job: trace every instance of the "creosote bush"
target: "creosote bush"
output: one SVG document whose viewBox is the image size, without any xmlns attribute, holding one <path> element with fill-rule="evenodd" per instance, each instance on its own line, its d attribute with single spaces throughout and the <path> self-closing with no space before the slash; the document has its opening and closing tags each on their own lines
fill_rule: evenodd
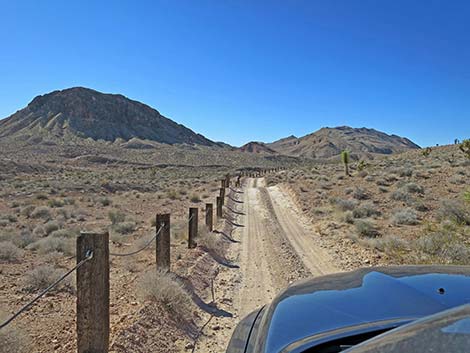
<svg viewBox="0 0 470 353">
<path fill-rule="evenodd" d="M 192 302 L 191 297 L 184 287 L 183 283 L 173 274 L 165 271 L 152 271 L 144 274 L 140 281 L 138 293 L 143 300 L 147 300 L 159 302 L 165 305 L 169 309 L 180 315 L 186 315 L 191 309 Z"/>
<path fill-rule="evenodd" d="M 438 213 L 441 219 L 447 219 L 455 222 L 459 224 L 470 225 L 470 212 L 468 208 L 461 202 L 457 200 L 443 200 L 439 209 Z"/>
<path fill-rule="evenodd" d="M 33 292 L 42 290 L 46 288 L 56 281 L 65 271 L 59 269 L 49 265 L 42 265 L 32 270 L 32 271 L 27 274 L 26 279 L 25 285 L 25 290 L 29 292 Z M 51 291 L 64 291 L 73 292 L 73 285 L 69 276 Z"/>
<path fill-rule="evenodd" d="M 380 234 L 377 229 L 375 225 L 370 221 L 366 220 L 356 220 L 354 223 L 357 232 L 359 236 L 366 237 L 374 238 L 380 236 Z"/>
<path fill-rule="evenodd" d="M 30 217 L 33 218 L 37 219 L 38 218 L 47 219 L 51 219 L 51 211 L 49 207 L 43 206 L 39 206 L 41 207 L 37 207 L 31 214 Z"/>
<path fill-rule="evenodd" d="M 108 212 L 108 215 L 109 219 L 113 225 L 120 223 L 125 221 L 126 216 L 125 215 L 122 211 L 116 210 L 112 210 Z"/>
<path fill-rule="evenodd" d="M 0 259 L 1 261 L 10 262 L 14 262 L 18 260 L 22 255 L 22 252 L 13 242 L 9 241 L 3 241 L 1 242 L 0 243 Z"/>
<path fill-rule="evenodd" d="M 407 208 L 400 210 L 396 211 L 393 215 L 392 220 L 395 225 L 415 225 L 419 223 L 417 214 L 415 210 L 408 208 Z"/>
</svg>

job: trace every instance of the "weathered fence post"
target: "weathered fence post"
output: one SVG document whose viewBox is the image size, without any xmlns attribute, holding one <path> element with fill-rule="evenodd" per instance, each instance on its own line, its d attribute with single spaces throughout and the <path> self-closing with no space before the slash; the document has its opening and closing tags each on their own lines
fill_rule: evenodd
<svg viewBox="0 0 470 353">
<path fill-rule="evenodd" d="M 157 270 L 170 271 L 171 266 L 170 253 L 170 214 L 156 214 L 156 231 L 163 227 L 160 232 L 156 239 L 156 258 Z"/>
<path fill-rule="evenodd" d="M 222 198 L 217 196 L 216 201 L 217 211 L 216 209 L 217 218 L 220 219 L 222 218 L 222 207 L 223 205 Z"/>
<path fill-rule="evenodd" d="M 226 174 L 226 178 L 225 181 L 226 179 L 225 185 L 227 188 L 230 187 L 230 174 L 228 174 L 230 173 Z"/>
<path fill-rule="evenodd" d="M 219 195 L 221 199 L 222 205 L 224 204 L 225 194 L 225 188 L 221 188 L 220 190 L 220 194 Z"/>
<path fill-rule="evenodd" d="M 188 241 L 188 248 L 192 248 L 196 247 L 196 243 L 195 240 L 197 236 L 198 230 L 198 208 L 190 208 L 189 211 L 189 220 Z"/>
<path fill-rule="evenodd" d="M 213 204 L 211 203 L 206 203 L 206 225 L 210 233 L 213 229 Z"/>
<path fill-rule="evenodd" d="M 227 180 L 223 179 L 221 181 L 221 188 L 223 188 L 223 190 L 226 186 L 226 181 Z"/>
<path fill-rule="evenodd" d="M 106 231 L 106 233 L 81 233 L 77 238 L 76 250 L 77 252 L 77 263 L 88 257 L 90 250 L 93 257 L 77 269 L 76 280 L 77 278 L 77 299 L 76 303 L 77 313 L 77 353 L 108 353 L 110 331 L 109 304 L 109 235 Z"/>
</svg>

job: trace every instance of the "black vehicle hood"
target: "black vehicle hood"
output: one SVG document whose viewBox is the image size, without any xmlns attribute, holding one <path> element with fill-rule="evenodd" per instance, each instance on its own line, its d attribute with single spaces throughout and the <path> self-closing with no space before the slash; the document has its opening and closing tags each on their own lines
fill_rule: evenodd
<svg viewBox="0 0 470 353">
<path fill-rule="evenodd" d="M 278 296 L 264 311 L 254 343 L 254 352 L 302 352 L 304 344 L 335 330 L 382 322 L 396 322 L 401 324 L 470 302 L 470 268 L 451 266 L 402 266 L 398 267 L 371 268 L 347 273 L 325 276 L 293 284 Z"/>
<path fill-rule="evenodd" d="M 404 352 L 411 353 L 439 352 L 454 353 L 462 353 L 469 352 L 470 340 L 470 305 L 467 304 L 462 306 L 444 311 L 413 322 L 407 325 L 405 325 L 369 340 L 346 351 L 343 353 L 400 353 Z"/>
</svg>

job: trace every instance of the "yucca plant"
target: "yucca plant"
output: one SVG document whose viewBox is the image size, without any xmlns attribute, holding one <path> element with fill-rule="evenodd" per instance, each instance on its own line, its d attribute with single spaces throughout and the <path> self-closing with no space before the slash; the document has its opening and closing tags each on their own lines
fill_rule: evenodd
<svg viewBox="0 0 470 353">
<path fill-rule="evenodd" d="M 464 154 L 467 159 L 470 159 L 470 139 L 466 139 L 461 142 L 463 143 L 460 143 L 459 148 Z"/>
<path fill-rule="evenodd" d="M 345 170 L 345 174 L 346 176 L 350 176 L 349 171 L 349 166 L 350 155 L 349 151 L 345 150 L 341 152 L 341 159 L 344 165 Z"/>
<path fill-rule="evenodd" d="M 423 156 L 427 157 L 428 156 L 431 154 L 432 149 L 430 147 L 426 147 L 426 148 L 422 150 L 422 152 Z"/>
</svg>

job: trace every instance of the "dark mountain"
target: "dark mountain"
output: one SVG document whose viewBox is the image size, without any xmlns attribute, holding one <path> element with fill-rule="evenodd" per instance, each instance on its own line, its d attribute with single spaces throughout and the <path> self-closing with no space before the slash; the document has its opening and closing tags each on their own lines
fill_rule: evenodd
<svg viewBox="0 0 470 353">
<path fill-rule="evenodd" d="M 127 141 L 134 138 L 168 144 L 191 144 L 209 146 L 216 146 L 216 143 L 163 116 L 156 110 L 140 102 L 131 100 L 119 94 L 106 94 L 82 87 L 78 87 L 53 92 L 34 98 L 26 108 L 20 110 L 4 120 L 0 120 L 0 137 L 15 136 L 29 136 L 33 138 L 37 135 L 42 136 L 46 134 L 53 136 L 65 138 L 72 136 L 76 137 L 98 139 L 109 141 L 120 139 Z"/>
<path fill-rule="evenodd" d="M 273 154 L 277 154 L 277 152 L 272 149 L 268 147 L 263 143 L 259 142 L 249 142 L 238 149 L 239 151 L 248 153 L 252 153 Z"/>
<path fill-rule="evenodd" d="M 420 147 L 408 139 L 394 135 L 390 135 L 373 129 L 363 128 L 353 128 L 344 126 L 333 128 L 323 128 L 313 133 L 300 138 L 292 136 L 265 145 L 281 154 L 292 156 L 308 158 L 328 158 L 340 154 L 342 150 L 348 150 L 355 155 L 360 157 L 372 154 L 389 154 L 401 152 L 411 149 L 418 149 Z"/>
</svg>

